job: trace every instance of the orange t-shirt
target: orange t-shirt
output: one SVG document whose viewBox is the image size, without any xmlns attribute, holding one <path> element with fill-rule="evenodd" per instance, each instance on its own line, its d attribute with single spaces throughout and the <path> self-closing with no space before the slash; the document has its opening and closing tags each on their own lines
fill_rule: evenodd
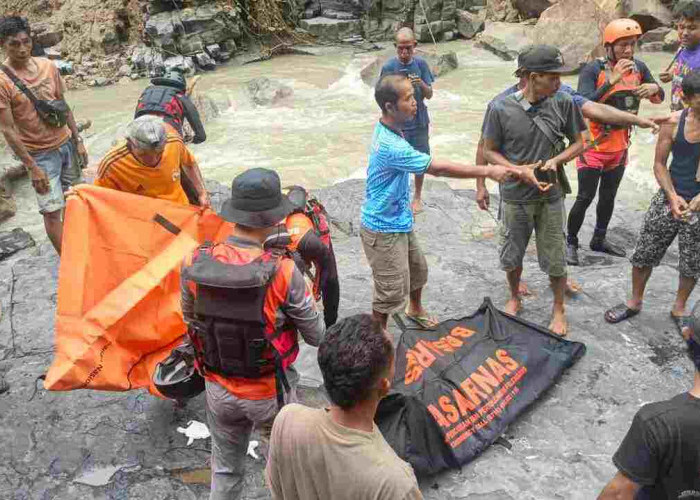
<svg viewBox="0 0 700 500">
<path fill-rule="evenodd" d="M 0 110 L 10 108 L 20 140 L 29 152 L 38 152 L 57 148 L 63 144 L 72 136 L 68 127 L 55 128 L 48 125 L 41 119 L 30 99 L 22 92 L 4 72 L 0 70 Z M 22 70 L 10 69 L 32 92 L 38 100 L 55 100 L 63 98 L 65 87 L 57 67 L 49 59 L 32 57 L 26 69 Z M 9 61 L 5 59 L 4 64 L 9 67 Z"/>
<path fill-rule="evenodd" d="M 195 166 L 197 161 L 177 134 L 169 133 L 166 140 L 166 144 L 159 164 L 154 167 L 148 167 L 139 162 L 129 150 L 125 141 L 111 149 L 99 164 L 95 185 L 155 198 L 167 200 L 187 205 L 189 203 L 180 181 L 180 168 Z"/>
</svg>

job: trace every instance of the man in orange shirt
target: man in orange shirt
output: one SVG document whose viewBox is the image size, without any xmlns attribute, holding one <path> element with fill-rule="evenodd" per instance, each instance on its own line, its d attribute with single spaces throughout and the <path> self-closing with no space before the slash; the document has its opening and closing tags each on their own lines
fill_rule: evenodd
<svg viewBox="0 0 700 500">
<path fill-rule="evenodd" d="M 75 150 L 87 163 L 87 154 L 69 105 L 62 121 L 50 123 L 41 117 L 29 96 L 29 91 L 35 99 L 42 101 L 64 101 L 65 86 L 56 67 L 50 60 L 31 56 L 32 47 L 31 30 L 26 20 L 16 16 L 0 17 L 0 46 L 7 57 L 3 62 L 4 67 L 0 74 L 0 130 L 10 147 L 28 171 L 36 194 L 39 210 L 43 217 L 47 235 L 56 250 L 60 254 L 63 227 L 62 212 L 65 205 L 64 191 L 81 181 L 80 169 L 73 160 Z M 27 93 L 21 87 L 27 88 Z"/>
<path fill-rule="evenodd" d="M 161 118 L 150 115 L 145 115 L 136 119 L 127 126 L 126 141 L 112 148 L 103 159 L 99 166 L 95 185 L 155 198 L 163 199 L 183 204 L 189 203 L 180 181 L 180 168 L 183 168 L 193 182 L 198 195 L 201 207 L 209 205 L 209 199 L 196 160 L 177 133 L 168 131 Z"/>
</svg>

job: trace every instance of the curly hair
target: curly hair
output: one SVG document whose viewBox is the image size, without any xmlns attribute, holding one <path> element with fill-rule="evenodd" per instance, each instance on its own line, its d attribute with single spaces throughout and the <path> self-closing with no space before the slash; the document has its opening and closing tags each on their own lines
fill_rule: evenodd
<svg viewBox="0 0 700 500">
<path fill-rule="evenodd" d="M 17 35 L 22 32 L 26 32 L 31 37 L 31 30 L 27 19 L 17 16 L 5 16 L 0 18 L 0 44 L 5 42 L 8 37 Z"/>
<path fill-rule="evenodd" d="M 674 19 L 680 19 L 682 18 L 696 20 L 700 20 L 700 1 L 696 0 L 685 0 L 677 3 L 673 10 L 673 15 Z"/>
<path fill-rule="evenodd" d="M 329 329 L 319 348 L 318 360 L 323 377 L 326 391 L 330 399 L 336 406 L 347 409 L 369 398 L 379 378 L 388 371 L 393 358 L 393 347 L 391 341 L 387 338 L 379 324 L 369 314 L 358 314 L 341 320 Z"/>
</svg>

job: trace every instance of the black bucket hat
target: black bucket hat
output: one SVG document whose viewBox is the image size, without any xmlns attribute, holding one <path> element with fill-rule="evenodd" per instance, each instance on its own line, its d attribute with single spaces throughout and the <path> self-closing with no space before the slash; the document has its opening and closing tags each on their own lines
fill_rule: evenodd
<svg viewBox="0 0 700 500">
<path fill-rule="evenodd" d="M 293 211 L 294 206 L 287 197 L 282 194 L 280 179 L 275 171 L 262 168 L 254 168 L 246 171 L 235 177 L 232 183 L 231 198 L 224 202 L 219 215 L 228 221 L 255 228 L 271 227 L 278 224 Z"/>
</svg>

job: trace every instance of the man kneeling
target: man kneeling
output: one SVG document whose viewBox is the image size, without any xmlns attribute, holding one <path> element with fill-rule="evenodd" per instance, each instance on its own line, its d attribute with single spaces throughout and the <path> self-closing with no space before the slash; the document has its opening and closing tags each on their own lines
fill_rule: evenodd
<svg viewBox="0 0 700 500">
<path fill-rule="evenodd" d="M 366 313 L 344 319 L 329 329 L 319 348 L 318 361 L 323 375 L 324 386 L 333 405 L 328 409 L 315 409 L 296 404 L 290 404 L 284 407 L 275 420 L 272 431 L 266 477 L 274 499 L 308 500 L 321 499 L 348 500 L 353 499 L 400 500 L 423 499 L 411 466 L 399 458 L 383 437 L 373 420 L 380 400 L 388 393 L 394 374 L 394 348 L 379 323 Z"/>
</svg>

